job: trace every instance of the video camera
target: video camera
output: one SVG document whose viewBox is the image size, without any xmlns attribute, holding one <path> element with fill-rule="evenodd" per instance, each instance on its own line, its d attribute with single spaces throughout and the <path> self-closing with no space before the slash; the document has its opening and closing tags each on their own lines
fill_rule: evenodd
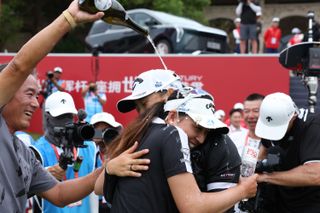
<svg viewBox="0 0 320 213">
<path fill-rule="evenodd" d="M 298 76 L 302 76 L 304 84 L 306 85 L 309 93 L 308 98 L 309 108 L 311 113 L 315 113 L 315 107 L 317 100 L 318 79 L 320 76 L 320 42 L 313 42 L 313 27 L 315 23 L 314 18 L 314 11 L 309 11 L 307 16 L 309 20 L 308 23 L 308 42 L 302 42 L 287 48 L 280 53 L 279 60 L 280 64 L 286 68 L 294 71 Z"/>
<path fill-rule="evenodd" d="M 96 128 L 95 133 L 93 137 L 95 139 L 102 139 L 105 144 L 108 144 L 119 135 L 119 131 L 116 129 L 112 128 L 108 128 L 103 131 L 101 130 L 97 130 Z"/>
<path fill-rule="evenodd" d="M 54 73 L 50 70 L 46 73 L 47 77 L 47 78 L 52 79 L 54 77 Z"/>
<path fill-rule="evenodd" d="M 72 153 L 74 147 L 81 148 L 85 148 L 84 141 L 87 140 L 92 140 L 93 137 L 95 133 L 94 127 L 83 120 L 86 118 L 86 113 L 84 110 L 80 109 L 78 112 L 78 122 L 66 124 L 64 127 L 54 127 L 54 136 L 59 139 L 60 143 L 61 144 L 54 144 L 60 147 L 62 147 L 63 151 L 60 156 L 59 161 L 59 165 L 62 169 L 66 170 L 68 164 L 73 164 L 74 162 L 73 155 L 73 151 Z"/>
</svg>

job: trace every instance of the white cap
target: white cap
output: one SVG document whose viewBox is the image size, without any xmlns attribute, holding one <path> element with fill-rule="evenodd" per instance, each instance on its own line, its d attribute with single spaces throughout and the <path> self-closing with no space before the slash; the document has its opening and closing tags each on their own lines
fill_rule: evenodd
<svg viewBox="0 0 320 213">
<path fill-rule="evenodd" d="M 291 34 L 297 34 L 301 33 L 301 30 L 300 29 L 295 27 L 296 28 L 293 28 L 291 32 L 293 33 Z"/>
<path fill-rule="evenodd" d="M 239 109 L 244 110 L 244 105 L 242 103 L 238 102 L 239 103 L 235 103 L 233 107 L 233 109 Z"/>
<path fill-rule="evenodd" d="M 144 72 L 137 76 L 133 84 L 132 89 L 132 94 L 118 101 L 117 106 L 118 110 L 123 113 L 128 112 L 134 109 L 135 105 L 134 101 L 145 97 L 155 92 L 160 91 L 164 89 L 170 89 L 168 88 L 178 89 L 182 88 L 182 84 L 179 76 L 173 71 L 169 70 L 155 69 L 156 70 L 151 70 Z"/>
<path fill-rule="evenodd" d="M 272 22 L 279 22 L 281 20 L 277 17 L 273 17 Z"/>
<path fill-rule="evenodd" d="M 227 128 L 226 124 L 225 124 L 219 120 L 214 116 L 214 104 L 212 100 L 206 98 L 202 98 L 193 94 L 188 94 L 185 98 L 179 99 L 168 100 L 164 107 L 164 110 L 167 111 L 176 110 L 176 111 L 185 113 L 192 118 L 193 121 L 197 124 L 205 128 L 210 129 L 216 129 Z"/>
<path fill-rule="evenodd" d="M 214 114 L 216 118 L 220 120 L 221 118 L 225 116 L 225 114 L 224 110 L 220 109 L 216 111 L 215 112 Z"/>
<path fill-rule="evenodd" d="M 71 113 L 73 114 L 77 114 L 77 111 L 72 97 L 69 93 L 57 91 L 57 92 L 52 93 L 50 96 L 49 95 L 45 102 L 45 111 L 50 113 L 51 116 L 55 117 L 59 116 L 63 114 Z"/>
<path fill-rule="evenodd" d="M 241 18 L 237 17 L 238 18 L 235 18 L 234 22 L 236 23 L 240 23 L 241 22 Z"/>
<path fill-rule="evenodd" d="M 102 113 L 97 113 L 92 116 L 90 122 L 90 124 L 94 125 L 95 124 L 101 122 L 107 123 L 108 124 L 112 126 L 113 127 L 117 128 L 123 126 L 120 123 L 116 122 L 114 116 L 112 114 L 104 112 L 100 112 Z"/>
<path fill-rule="evenodd" d="M 265 97 L 261 104 L 260 109 L 260 113 L 258 121 L 256 126 L 255 133 L 258 137 L 271 140 L 278 140 L 282 139 L 285 135 L 287 131 L 289 123 L 292 118 L 297 111 L 298 114 L 298 109 L 293 101 L 290 96 L 283 93 L 274 93 Z"/>
<path fill-rule="evenodd" d="M 63 71 L 61 67 L 55 67 L 54 69 L 54 73 L 55 72 L 63 73 L 61 72 Z"/>
</svg>

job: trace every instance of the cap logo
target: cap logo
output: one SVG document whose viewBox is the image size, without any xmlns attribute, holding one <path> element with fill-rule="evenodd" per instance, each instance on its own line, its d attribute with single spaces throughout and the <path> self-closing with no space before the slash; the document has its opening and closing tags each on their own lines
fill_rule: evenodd
<svg viewBox="0 0 320 213">
<path fill-rule="evenodd" d="M 61 102 L 63 104 L 67 103 L 66 102 L 66 100 L 65 99 L 61 99 L 60 103 Z"/>
<path fill-rule="evenodd" d="M 132 90 L 134 90 L 137 84 L 141 84 L 144 80 L 141 78 L 136 78 L 133 83 Z"/>
<path fill-rule="evenodd" d="M 210 104 L 206 104 L 206 108 L 209 109 L 213 108 L 214 106 L 211 102 Z"/>
<path fill-rule="evenodd" d="M 273 120 L 272 117 L 268 116 L 267 118 L 266 116 L 266 120 L 269 122 L 271 122 Z"/>
<path fill-rule="evenodd" d="M 161 87 L 162 86 L 162 82 L 158 81 L 155 83 L 155 87 L 158 88 L 156 87 Z"/>
</svg>

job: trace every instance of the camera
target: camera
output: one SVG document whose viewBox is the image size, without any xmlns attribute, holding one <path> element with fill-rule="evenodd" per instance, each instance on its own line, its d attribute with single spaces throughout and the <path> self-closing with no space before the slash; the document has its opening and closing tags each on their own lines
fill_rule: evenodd
<svg viewBox="0 0 320 213">
<path fill-rule="evenodd" d="M 257 162 L 256 168 L 255 172 L 258 173 L 268 172 L 269 173 L 274 171 L 278 171 L 279 170 L 280 158 L 279 154 L 270 154 L 272 153 L 268 154 L 267 158 Z"/>
<path fill-rule="evenodd" d="M 97 130 L 96 128 L 95 133 L 93 137 L 95 139 L 102 139 L 105 144 L 108 144 L 119 135 L 119 131 L 116 129 L 112 128 L 108 128 L 106 129 L 102 131 L 103 130 Z"/>
<path fill-rule="evenodd" d="M 54 73 L 52 71 L 48 71 L 47 74 L 46 74 L 49 79 L 52 79 L 54 77 Z"/>
<path fill-rule="evenodd" d="M 95 133 L 94 127 L 86 122 L 83 122 L 86 117 L 86 112 L 81 109 L 78 112 L 78 122 L 69 123 L 62 127 L 53 127 L 54 137 L 58 138 L 59 144 L 54 144 L 54 145 L 62 147 L 63 151 L 60 156 L 59 161 L 59 166 L 66 171 L 68 164 L 74 164 L 73 153 L 73 148 L 76 147 L 81 148 L 85 148 L 86 146 L 84 143 L 85 140 L 92 140 Z"/>
<path fill-rule="evenodd" d="M 89 91 L 91 92 L 95 92 L 97 89 L 96 84 L 92 83 L 90 83 L 89 86 Z"/>
<path fill-rule="evenodd" d="M 63 127 L 54 127 L 54 136 L 58 138 L 65 139 L 60 141 L 65 141 L 66 143 L 61 145 L 65 147 L 85 147 L 84 142 L 86 140 L 90 140 L 93 138 L 94 134 L 94 129 L 92 125 L 85 123 L 69 123 L 71 124 L 67 124 Z"/>
</svg>

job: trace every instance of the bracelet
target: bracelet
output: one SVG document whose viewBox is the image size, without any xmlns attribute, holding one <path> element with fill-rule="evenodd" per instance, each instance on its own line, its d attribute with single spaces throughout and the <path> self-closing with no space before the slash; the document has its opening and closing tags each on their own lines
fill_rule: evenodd
<svg viewBox="0 0 320 213">
<path fill-rule="evenodd" d="M 73 17 L 68 10 L 64 10 L 66 11 L 62 11 L 64 12 L 62 13 L 67 21 L 71 27 L 71 28 L 75 28 L 76 27 L 76 23 Z"/>
</svg>

